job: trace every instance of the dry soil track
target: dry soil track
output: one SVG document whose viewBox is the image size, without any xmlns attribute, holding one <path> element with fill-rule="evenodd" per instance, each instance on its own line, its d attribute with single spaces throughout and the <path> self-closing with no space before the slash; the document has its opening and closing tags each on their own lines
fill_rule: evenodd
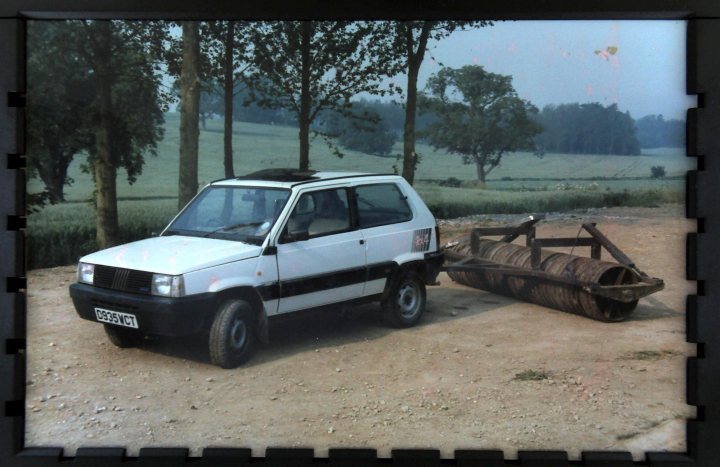
<svg viewBox="0 0 720 467">
<path fill-rule="evenodd" d="M 427 313 L 416 328 L 395 331 L 384 327 L 374 305 L 343 312 L 316 314 L 273 328 L 271 345 L 262 346 L 249 365 L 226 371 L 210 365 L 205 344 L 201 338 L 149 340 L 139 349 L 117 349 L 108 342 L 100 325 L 77 318 L 66 289 L 74 279 L 74 266 L 32 271 L 28 274 L 28 361 L 26 446 L 64 446 L 66 456 L 82 446 L 124 446 L 132 456 L 145 446 L 184 446 L 197 456 L 205 446 L 251 447 L 254 455 L 263 455 L 266 447 L 314 447 L 316 456 L 325 456 L 329 447 L 375 447 L 379 456 L 389 456 L 391 447 L 439 448 L 443 457 L 452 457 L 455 448 L 501 449 L 514 458 L 518 449 L 560 449 L 577 459 L 583 450 L 630 450 L 637 460 L 647 451 L 685 450 L 685 419 L 695 416 L 694 408 L 685 404 L 685 359 L 696 351 L 685 339 L 685 296 L 694 292 L 694 284 L 684 280 L 685 235 L 696 228 L 678 208 L 598 210 L 583 214 L 553 216 L 539 228 L 538 236 L 574 236 L 581 221 L 596 221 L 603 232 L 625 250 L 645 272 L 666 279 L 667 289 L 641 301 L 631 320 L 610 325 L 456 285 L 443 274 L 440 287 L 429 287 Z M 468 229 L 470 221 L 443 222 L 444 233 Z"/>
</svg>

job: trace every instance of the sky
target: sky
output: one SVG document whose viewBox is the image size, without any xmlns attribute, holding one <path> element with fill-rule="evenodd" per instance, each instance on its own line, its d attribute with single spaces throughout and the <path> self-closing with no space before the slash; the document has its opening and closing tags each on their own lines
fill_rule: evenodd
<svg viewBox="0 0 720 467">
<path fill-rule="evenodd" d="M 418 86 L 422 91 L 428 78 L 443 66 L 457 68 L 466 65 L 480 65 L 490 72 L 513 76 L 513 84 L 520 97 L 528 100 L 540 109 L 549 104 L 598 102 L 606 106 L 616 103 L 621 111 L 628 111 L 635 120 L 650 114 L 661 114 L 667 119 L 685 119 L 687 108 L 696 106 L 696 97 L 686 95 L 686 22 L 666 20 L 618 21 L 591 20 L 587 21 L 498 21 L 489 27 L 456 32 L 440 41 L 430 43 L 420 71 Z M 406 74 L 386 80 L 396 83 L 405 90 Z M 357 97 L 373 100 L 378 96 L 361 95 Z"/>
<path fill-rule="evenodd" d="M 428 77 L 440 69 L 440 65 L 455 68 L 465 65 L 480 65 L 490 72 L 513 76 L 513 84 L 520 97 L 529 100 L 539 108 L 549 104 L 598 102 L 606 106 L 616 102 L 621 111 L 627 111 L 636 119 L 651 114 L 662 114 L 665 118 L 685 119 L 687 108 L 696 106 L 696 97 L 686 95 L 686 21 L 595 21 L 518 21 L 496 22 L 493 26 L 467 31 L 458 31 L 446 38 L 429 46 L 419 76 L 419 89 L 423 88 Z M 404 87 L 404 76 L 395 80 Z"/>
</svg>

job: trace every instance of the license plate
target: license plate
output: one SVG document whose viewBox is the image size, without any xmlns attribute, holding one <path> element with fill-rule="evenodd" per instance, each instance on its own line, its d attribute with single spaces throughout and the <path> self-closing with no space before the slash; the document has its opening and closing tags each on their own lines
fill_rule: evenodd
<svg viewBox="0 0 720 467">
<path fill-rule="evenodd" d="M 138 328 L 137 321 L 135 315 L 99 308 L 95 308 L 96 317 L 98 321 L 132 328 Z"/>
</svg>

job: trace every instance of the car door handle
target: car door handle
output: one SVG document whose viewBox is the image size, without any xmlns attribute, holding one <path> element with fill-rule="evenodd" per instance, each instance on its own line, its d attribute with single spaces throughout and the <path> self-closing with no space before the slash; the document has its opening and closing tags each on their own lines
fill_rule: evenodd
<svg viewBox="0 0 720 467">
<path fill-rule="evenodd" d="M 362 240 L 359 240 L 360 245 L 364 245 L 365 244 L 365 240 L 364 239 L 360 239 Z"/>
</svg>

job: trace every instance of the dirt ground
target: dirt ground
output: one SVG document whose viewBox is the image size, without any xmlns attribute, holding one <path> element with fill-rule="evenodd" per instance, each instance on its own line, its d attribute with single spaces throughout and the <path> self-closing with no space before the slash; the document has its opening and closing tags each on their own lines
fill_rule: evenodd
<svg viewBox="0 0 720 467">
<path fill-rule="evenodd" d="M 330 447 L 373 447 L 381 457 L 389 457 L 391 448 L 438 448 L 443 458 L 451 458 L 455 449 L 502 449 L 508 458 L 516 458 L 517 450 L 540 449 L 566 450 L 573 460 L 584 450 L 628 450 L 640 461 L 646 451 L 685 451 L 685 419 L 695 417 L 695 408 L 685 404 L 685 358 L 695 354 L 695 346 L 685 342 L 685 296 L 695 292 L 695 283 L 684 280 L 686 232 L 695 230 L 694 221 L 685 220 L 680 206 L 648 209 L 607 209 L 553 216 L 538 228 L 538 237 L 575 236 L 582 221 L 593 221 L 649 275 L 664 278 L 666 289 L 641 301 L 630 321 L 607 324 L 455 284 L 443 273 L 440 287 L 429 287 L 427 311 L 417 328 L 394 331 L 383 326 L 376 304 L 341 313 L 318 313 L 271 328 L 271 344 L 262 346 L 246 366 L 229 371 L 212 366 L 203 339 L 156 339 L 137 349 L 118 349 L 108 342 L 101 325 L 77 318 L 66 289 L 74 279 L 74 266 L 31 271 L 28 276 L 28 364 L 26 408 L 26 446 L 63 446 L 68 456 L 81 446 L 123 446 L 129 455 L 137 455 L 140 447 L 188 447 L 194 457 L 206 446 L 250 447 L 254 456 L 263 456 L 266 447 L 314 447 L 316 456 L 324 457 Z M 471 220 L 443 222 L 443 233 L 471 228 Z M 503 216 L 502 221 L 519 221 L 523 216 Z"/>
</svg>

